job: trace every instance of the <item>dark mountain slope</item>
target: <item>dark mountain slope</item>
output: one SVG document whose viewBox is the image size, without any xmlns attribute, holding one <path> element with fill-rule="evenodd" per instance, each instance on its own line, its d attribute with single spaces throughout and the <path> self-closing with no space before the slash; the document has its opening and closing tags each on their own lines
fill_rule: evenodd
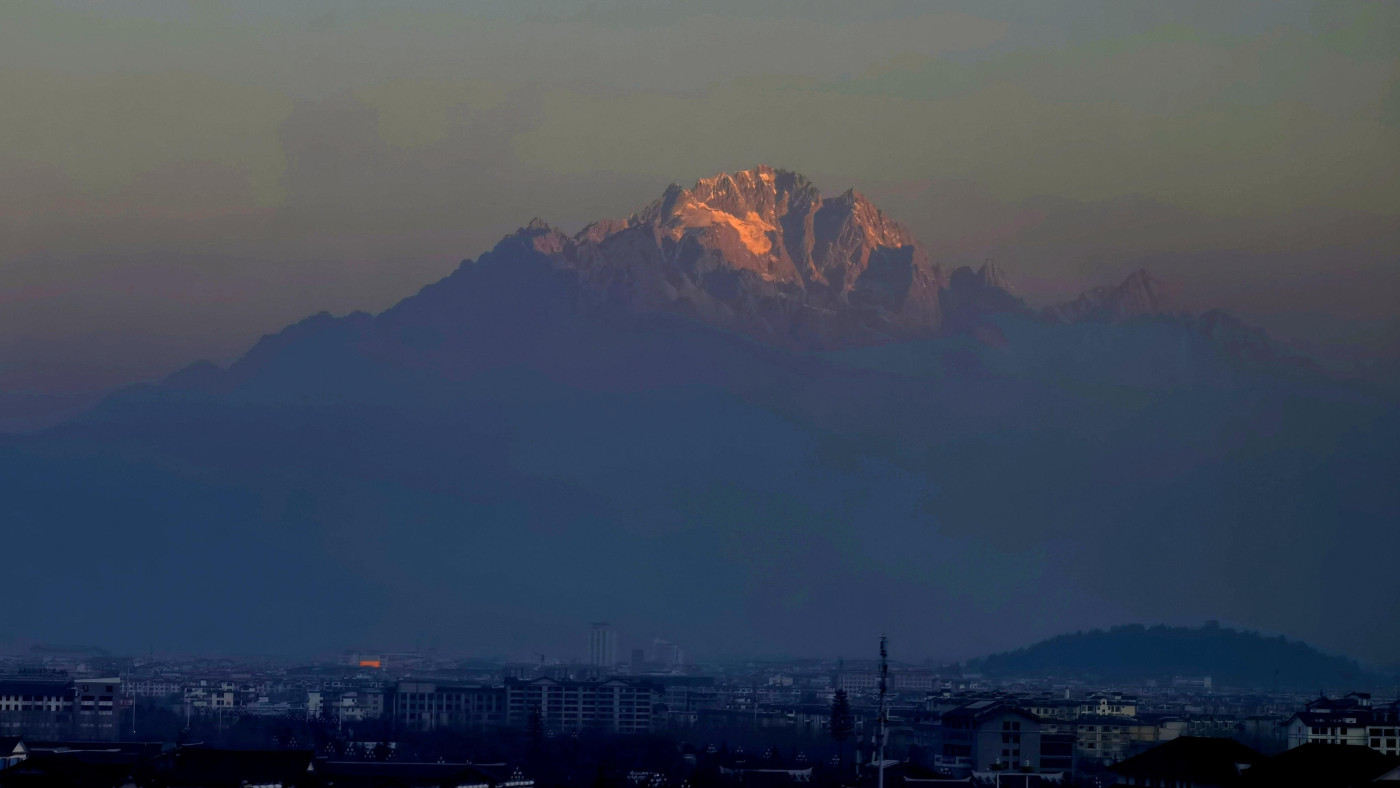
<svg viewBox="0 0 1400 788">
<path fill-rule="evenodd" d="M 1215 687 L 1307 689 L 1327 688 L 1343 692 L 1371 685 L 1377 677 L 1368 676 L 1354 660 L 1326 655 L 1299 641 L 1208 625 L 1200 628 L 1124 626 L 1058 636 L 1031 646 L 970 661 L 966 670 L 1001 676 L 1053 676 L 1120 681 L 1169 680 L 1174 677 L 1198 678 L 1209 675 Z"/>
<path fill-rule="evenodd" d="M 780 274 L 725 248 L 743 228 L 711 213 L 667 242 L 681 193 L 627 221 L 592 227 L 572 240 L 538 222 L 381 315 L 316 316 L 265 339 L 227 370 L 197 365 L 160 385 L 123 392 L 85 416 L 42 434 L 0 442 L 0 516 L 19 555 L 9 580 L 32 593 L 0 623 L 3 635 L 146 646 L 295 651 L 373 643 L 395 648 L 425 639 L 479 651 L 578 653 L 586 621 L 607 618 L 640 637 L 666 632 L 699 653 L 786 651 L 843 654 L 854 641 L 884 630 L 911 653 L 966 655 L 1109 620 L 1223 616 L 1377 658 L 1395 650 L 1400 607 L 1385 556 L 1400 554 L 1395 478 L 1400 431 L 1395 405 L 1256 351 L 1261 339 L 1220 319 L 1141 314 L 1114 321 L 1050 322 L 1019 308 L 964 309 L 973 330 L 931 330 L 888 301 L 862 303 L 860 279 L 909 240 L 852 195 L 788 212 L 716 179 L 706 210 L 753 208 L 796 273 Z M 744 287 L 699 299 L 636 300 L 653 292 L 715 287 L 725 278 Z M 797 352 L 805 337 L 840 337 L 833 352 Z M 1316 566 L 1348 566 L 1345 584 L 1317 573 Z M 1005 292 L 1004 279 L 984 271 L 977 285 Z M 814 334 L 796 317 L 811 309 L 823 315 Z M 668 258 L 688 245 L 700 251 L 685 265 Z M 604 254 L 609 243 L 644 252 Z"/>
</svg>

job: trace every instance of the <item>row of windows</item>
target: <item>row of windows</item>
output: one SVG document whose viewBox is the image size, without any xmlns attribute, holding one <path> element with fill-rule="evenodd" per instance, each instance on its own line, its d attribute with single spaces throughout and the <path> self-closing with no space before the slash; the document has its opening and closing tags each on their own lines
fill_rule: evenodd
<svg viewBox="0 0 1400 788">
<path fill-rule="evenodd" d="M 1349 735 L 1350 729 L 1343 727 L 1312 727 L 1310 732 L 1314 735 L 1339 736 Z M 1356 732 L 1360 733 L 1360 729 Z"/>
</svg>

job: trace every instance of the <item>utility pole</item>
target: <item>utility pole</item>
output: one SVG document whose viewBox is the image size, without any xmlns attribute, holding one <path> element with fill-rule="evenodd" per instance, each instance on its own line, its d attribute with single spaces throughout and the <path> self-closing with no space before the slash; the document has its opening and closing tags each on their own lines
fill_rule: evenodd
<svg viewBox="0 0 1400 788">
<path fill-rule="evenodd" d="M 888 665 L 887 636 L 881 635 L 880 641 L 879 692 L 879 711 L 877 723 L 877 756 L 879 760 L 877 768 L 877 788 L 884 788 L 885 754 L 885 748 L 887 736 L 887 709 Z"/>
</svg>

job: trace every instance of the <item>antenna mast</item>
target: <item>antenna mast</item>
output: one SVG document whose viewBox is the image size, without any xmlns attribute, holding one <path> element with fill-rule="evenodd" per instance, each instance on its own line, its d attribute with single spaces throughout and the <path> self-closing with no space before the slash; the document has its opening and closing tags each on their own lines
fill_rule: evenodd
<svg viewBox="0 0 1400 788">
<path fill-rule="evenodd" d="M 877 781 L 877 788 L 884 788 L 885 752 L 885 747 L 887 736 L 887 701 L 888 667 L 887 637 L 882 635 L 880 641 L 879 692 L 879 713 L 877 723 L 877 748 L 878 752 Z"/>
</svg>

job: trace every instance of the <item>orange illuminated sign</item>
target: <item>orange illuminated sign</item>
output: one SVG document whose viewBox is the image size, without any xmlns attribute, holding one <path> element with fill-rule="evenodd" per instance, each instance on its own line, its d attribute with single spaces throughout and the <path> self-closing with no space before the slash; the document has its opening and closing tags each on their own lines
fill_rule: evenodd
<svg viewBox="0 0 1400 788">
<path fill-rule="evenodd" d="M 359 660 L 359 667 L 381 668 L 381 660 Z"/>
</svg>

